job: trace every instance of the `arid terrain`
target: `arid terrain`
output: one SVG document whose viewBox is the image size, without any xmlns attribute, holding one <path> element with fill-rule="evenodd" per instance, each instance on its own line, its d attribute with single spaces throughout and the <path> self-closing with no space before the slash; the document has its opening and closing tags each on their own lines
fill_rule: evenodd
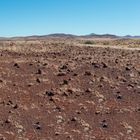
<svg viewBox="0 0 140 140">
<path fill-rule="evenodd" d="M 29 40 L 19 39 L 0 41 L 0 140 L 140 140 L 140 39 L 90 39 L 77 38 L 79 39 L 63 38 L 52 38 L 37 40 Z"/>
</svg>

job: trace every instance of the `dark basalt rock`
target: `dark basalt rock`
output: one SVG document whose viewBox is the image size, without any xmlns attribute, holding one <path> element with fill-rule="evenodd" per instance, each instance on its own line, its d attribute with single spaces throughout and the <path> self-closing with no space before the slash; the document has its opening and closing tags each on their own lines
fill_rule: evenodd
<svg viewBox="0 0 140 140">
<path fill-rule="evenodd" d="M 56 95 L 51 91 L 46 91 L 46 95 L 51 97 L 52 96 Z"/>
<path fill-rule="evenodd" d="M 40 69 L 38 69 L 36 74 L 40 74 L 41 75 L 42 74 L 42 70 Z"/>
<path fill-rule="evenodd" d="M 20 68 L 18 64 L 16 63 L 15 62 L 14 67 L 19 68 Z"/>
</svg>

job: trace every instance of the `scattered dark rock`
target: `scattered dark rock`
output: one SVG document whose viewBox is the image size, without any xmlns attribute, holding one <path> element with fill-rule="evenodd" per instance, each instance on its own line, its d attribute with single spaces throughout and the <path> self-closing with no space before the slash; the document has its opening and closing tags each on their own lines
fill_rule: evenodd
<svg viewBox="0 0 140 140">
<path fill-rule="evenodd" d="M 19 108 L 18 107 L 17 103 L 13 108 L 15 109 Z"/>
<path fill-rule="evenodd" d="M 63 85 L 68 85 L 68 81 L 67 80 L 63 80 Z"/>
<path fill-rule="evenodd" d="M 63 66 L 59 68 L 63 70 L 64 70 L 68 68 L 67 65 L 63 65 Z"/>
<path fill-rule="evenodd" d="M 68 89 L 67 92 L 71 94 L 74 92 L 70 89 Z"/>
<path fill-rule="evenodd" d="M 90 89 L 86 89 L 85 91 L 86 93 L 90 93 L 91 92 Z"/>
<path fill-rule="evenodd" d="M 115 59 L 115 63 L 118 64 L 119 60 L 117 59 Z"/>
<path fill-rule="evenodd" d="M 102 113 L 99 111 L 95 111 L 95 115 L 98 115 Z"/>
<path fill-rule="evenodd" d="M 122 99 L 122 95 L 117 95 L 117 99 L 120 99 L 118 100 Z"/>
<path fill-rule="evenodd" d="M 32 66 L 34 64 L 30 63 L 29 66 Z"/>
<path fill-rule="evenodd" d="M 39 68 L 36 74 L 42 74 L 41 68 L 40 70 Z"/>
<path fill-rule="evenodd" d="M 54 98 L 53 100 L 52 95 L 49 100 L 50 101 L 54 103 Z"/>
<path fill-rule="evenodd" d="M 61 95 L 67 97 L 69 95 L 65 92 Z"/>
<path fill-rule="evenodd" d="M 73 76 L 78 76 L 78 74 L 76 73 L 74 73 Z"/>
<path fill-rule="evenodd" d="M 36 122 L 34 125 L 36 130 L 41 130 L 42 129 L 40 123 L 41 122 Z"/>
<path fill-rule="evenodd" d="M 101 123 L 102 127 L 104 128 L 108 128 L 108 124 L 107 124 L 106 120 L 103 120 Z"/>
<path fill-rule="evenodd" d="M 77 119 L 78 118 L 74 117 L 70 120 L 73 122 L 77 121 Z"/>
<path fill-rule="evenodd" d="M 65 76 L 67 74 L 63 73 L 58 73 L 57 76 Z"/>
<path fill-rule="evenodd" d="M 128 84 L 128 87 L 133 88 L 134 88 L 134 85 L 130 84 Z"/>
<path fill-rule="evenodd" d="M 43 66 L 47 66 L 49 64 L 45 63 L 44 62 Z"/>
<path fill-rule="evenodd" d="M 12 105 L 13 103 L 10 99 L 7 104 L 8 105 Z"/>
<path fill-rule="evenodd" d="M 26 86 L 30 87 L 33 85 L 31 84 L 29 84 Z"/>
<path fill-rule="evenodd" d="M 41 83 L 40 79 L 38 77 L 36 80 L 37 83 Z"/>
<path fill-rule="evenodd" d="M 99 84 L 98 87 L 101 88 L 103 87 L 103 84 Z"/>
<path fill-rule="evenodd" d="M 16 85 L 17 84 L 13 84 L 14 88 Z"/>
<path fill-rule="evenodd" d="M 102 67 L 105 68 L 109 67 L 107 65 L 107 63 L 106 65 L 103 61 L 102 63 Z"/>
<path fill-rule="evenodd" d="M 20 139 L 37 139 L 41 140 L 48 139 L 82 139 L 99 139 L 97 140 L 106 139 L 139 139 L 139 127 L 139 115 L 140 111 L 139 100 L 140 91 L 139 78 L 140 74 L 139 67 L 139 55 L 136 50 L 132 56 L 131 50 L 123 49 L 124 53 L 124 58 L 121 54 L 122 50 L 110 47 L 108 50 L 105 48 L 85 46 L 71 46 L 64 44 L 62 47 L 62 44 L 57 45 L 54 41 L 54 44 L 49 43 L 44 40 L 25 41 L 27 46 L 32 42 L 33 45 L 31 49 L 30 48 L 21 53 L 8 50 L 0 53 L 4 54 L 0 62 L 0 111 L 0 138 L 4 137 L 5 140 Z M 41 51 L 27 52 L 27 50 L 39 49 L 40 46 Z M 45 47 L 40 43 L 45 42 Z M 18 65 L 19 65 L 21 69 L 17 69 Z M 59 39 L 55 41 L 59 43 Z M 14 63 L 19 63 L 14 65 Z M 122 133 L 122 135 L 117 135 Z"/>
<path fill-rule="evenodd" d="M 11 122 L 7 119 L 6 121 L 5 119 L 5 123 L 8 124 Z"/>
<path fill-rule="evenodd" d="M 19 68 L 20 68 L 18 64 L 16 63 L 15 62 L 14 67 Z"/>
<path fill-rule="evenodd" d="M 67 69 L 68 74 L 69 72 L 73 72 L 69 69 Z"/>
<path fill-rule="evenodd" d="M 51 91 L 46 91 L 46 95 L 49 96 L 54 96 L 55 94 Z"/>
<path fill-rule="evenodd" d="M 61 134 L 59 132 L 55 132 L 55 136 L 59 136 Z"/>
<path fill-rule="evenodd" d="M 132 69 L 128 67 L 125 68 L 126 71 L 130 71 Z"/>
<path fill-rule="evenodd" d="M 98 63 L 94 63 L 93 61 L 92 66 L 93 64 L 94 68 L 100 68 L 100 65 Z"/>
<path fill-rule="evenodd" d="M 62 109 L 58 106 L 56 106 L 56 111 L 57 109 L 60 113 Z"/>
<path fill-rule="evenodd" d="M 87 76 L 93 75 L 90 73 L 92 72 L 87 71 L 86 71 L 84 75 Z"/>
</svg>

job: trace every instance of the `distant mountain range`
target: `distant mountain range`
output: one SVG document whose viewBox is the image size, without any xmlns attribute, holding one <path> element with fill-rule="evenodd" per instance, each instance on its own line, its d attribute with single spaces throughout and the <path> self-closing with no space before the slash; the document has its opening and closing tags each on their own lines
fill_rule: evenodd
<svg viewBox="0 0 140 140">
<path fill-rule="evenodd" d="M 140 36 L 133 36 L 129 35 L 123 36 L 119 36 L 111 34 L 96 34 L 92 33 L 88 35 L 75 35 L 69 34 L 59 33 L 55 33 L 57 34 L 42 35 L 41 36 L 39 35 L 30 36 L 22 37 L 14 37 L 8 38 L 4 37 L 0 37 L 0 40 L 25 40 L 23 39 L 28 40 L 40 39 L 55 38 L 72 38 L 70 39 L 77 38 L 87 38 L 85 39 L 89 38 L 88 39 L 92 38 L 90 39 L 97 38 L 103 38 L 118 39 L 136 39 L 140 38 Z"/>
<path fill-rule="evenodd" d="M 113 38 L 111 39 L 116 38 L 124 38 L 129 39 L 136 38 L 140 38 L 140 36 L 133 36 L 129 35 L 123 36 L 119 36 L 111 34 L 97 34 L 91 33 L 93 34 L 86 35 L 82 37 L 93 38 Z"/>
</svg>

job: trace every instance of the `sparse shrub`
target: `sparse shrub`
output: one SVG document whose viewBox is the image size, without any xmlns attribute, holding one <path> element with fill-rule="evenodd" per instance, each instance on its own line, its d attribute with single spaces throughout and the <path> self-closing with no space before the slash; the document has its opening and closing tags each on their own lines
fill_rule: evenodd
<svg viewBox="0 0 140 140">
<path fill-rule="evenodd" d="M 109 45 L 109 43 L 110 42 L 107 41 L 103 42 L 103 45 Z"/>
<path fill-rule="evenodd" d="M 88 44 L 91 45 L 96 44 L 92 41 L 88 40 L 89 41 L 85 41 L 84 44 Z"/>
</svg>

